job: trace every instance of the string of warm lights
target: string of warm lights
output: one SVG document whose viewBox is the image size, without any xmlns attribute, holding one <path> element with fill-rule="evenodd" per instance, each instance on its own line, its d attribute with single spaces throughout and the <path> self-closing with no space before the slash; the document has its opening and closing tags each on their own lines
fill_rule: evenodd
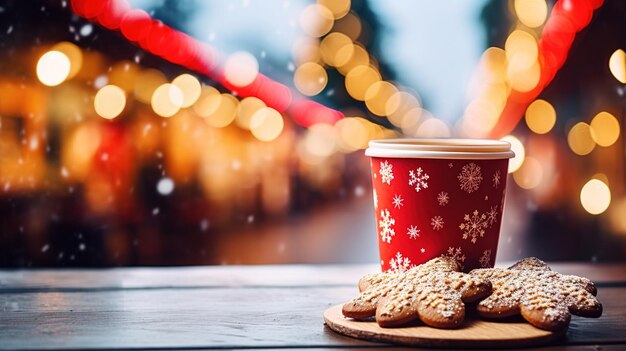
<svg viewBox="0 0 626 351">
<path fill-rule="evenodd" d="M 279 112 L 293 115 L 295 122 L 307 127 L 315 123 L 333 123 L 342 118 L 343 113 L 294 94 L 287 86 L 277 82 L 258 72 L 258 64 L 253 56 L 248 53 L 236 53 L 224 59 L 216 49 L 166 25 L 154 19 L 145 11 L 138 9 L 132 9 L 126 0 L 89 1 L 85 0 L 71 0 L 72 10 L 78 15 L 112 30 L 119 30 L 125 38 L 155 55 L 199 73 L 203 74 L 225 86 L 238 96 L 247 97 L 255 97 L 264 102 L 266 106 Z M 176 88 L 169 85 L 167 95 L 178 96 Z"/>
<path fill-rule="evenodd" d="M 344 83 L 348 95 L 357 101 L 362 101 L 369 112 L 374 116 L 387 118 L 393 125 L 401 129 L 405 136 L 440 137 L 450 136 L 450 130 L 447 124 L 434 116 L 422 107 L 418 97 L 414 93 L 400 89 L 392 82 L 384 80 L 376 64 L 376 60 L 358 40 L 363 28 L 359 18 L 351 9 L 351 2 L 347 0 L 335 1 L 319 0 L 304 9 L 300 17 L 300 24 L 304 35 L 294 44 L 294 58 L 297 65 L 294 76 L 294 84 L 301 93 L 310 96 L 318 95 L 323 91 L 328 81 L 327 69 L 335 68 L 344 78 Z"/>
<path fill-rule="evenodd" d="M 554 127 L 557 117 L 554 107 L 547 101 L 536 98 L 564 63 L 576 34 L 588 25 L 595 10 L 602 6 L 603 0 L 560 0 L 556 2 L 548 18 L 548 6 L 545 0 L 516 0 L 512 4 L 519 23 L 507 39 L 503 49 L 492 47 L 484 52 L 471 87 L 475 92 L 460 124 L 463 133 L 472 136 L 487 136 L 498 137 L 511 132 L 523 116 L 530 131 L 536 134 L 547 134 Z M 597 146 L 609 147 L 619 139 L 620 125 L 616 117 L 602 110 L 587 123 L 582 121 L 575 124 L 567 133 L 567 144 L 576 155 L 589 155 Z M 540 186 L 544 173 L 554 172 L 545 162 L 546 154 L 528 156 L 524 146 L 516 137 L 509 135 L 502 139 L 510 141 L 517 156 L 510 162 L 509 171 L 518 185 L 525 189 L 534 189 Z M 589 213 L 596 215 L 602 213 L 610 206 L 611 192 L 605 175 L 600 173 L 595 175 L 582 186 L 580 193 L 581 206 Z M 608 64 L 612 75 L 623 84 L 626 80 L 626 58 L 623 50 L 619 49 L 612 54 Z M 542 28 L 541 33 L 536 32 Z"/>
</svg>

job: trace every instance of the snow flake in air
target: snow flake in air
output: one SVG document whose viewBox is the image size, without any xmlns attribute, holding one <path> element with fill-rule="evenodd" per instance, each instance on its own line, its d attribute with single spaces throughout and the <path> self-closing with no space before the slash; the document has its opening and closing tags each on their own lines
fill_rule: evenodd
<svg viewBox="0 0 626 351">
<path fill-rule="evenodd" d="M 469 214 L 465 214 L 463 223 L 458 226 L 462 231 L 462 238 L 466 240 L 469 238 L 472 243 L 476 243 L 478 237 L 483 237 L 485 233 L 485 229 L 488 225 L 487 217 L 484 213 L 480 214 L 476 209 L 471 216 Z"/>
<path fill-rule="evenodd" d="M 396 194 L 393 199 L 392 202 L 395 208 L 400 208 L 404 205 L 403 202 L 404 200 L 400 195 Z"/>
<path fill-rule="evenodd" d="M 392 271 L 403 272 L 411 268 L 412 267 L 410 259 L 407 257 L 403 257 L 403 255 L 399 252 L 397 252 L 396 256 L 391 258 L 389 262 Z"/>
<path fill-rule="evenodd" d="M 481 167 L 472 162 L 462 167 L 462 170 L 457 177 L 459 181 L 461 189 L 469 193 L 475 192 L 479 188 L 483 178 L 481 172 Z"/>
<path fill-rule="evenodd" d="M 418 192 L 421 190 L 428 188 L 428 184 L 427 180 L 429 179 L 429 175 L 423 171 L 421 167 L 418 167 L 415 171 L 410 169 L 409 174 L 409 180 L 408 184 L 415 187 L 415 191 Z"/>
<path fill-rule="evenodd" d="M 385 183 L 389 185 L 394 178 L 393 171 L 392 169 L 394 167 L 386 161 L 380 163 L 380 171 L 379 171 L 381 178 L 382 183 Z"/>
<path fill-rule="evenodd" d="M 174 183 L 172 179 L 165 177 L 160 180 L 157 184 L 157 191 L 162 195 L 167 195 L 171 194 L 174 189 Z"/>
<path fill-rule="evenodd" d="M 381 238 L 383 242 L 390 243 L 394 235 L 395 237 L 395 231 L 393 227 L 395 224 L 395 219 L 393 219 L 387 209 L 383 209 L 380 213 L 379 228 Z"/>
</svg>

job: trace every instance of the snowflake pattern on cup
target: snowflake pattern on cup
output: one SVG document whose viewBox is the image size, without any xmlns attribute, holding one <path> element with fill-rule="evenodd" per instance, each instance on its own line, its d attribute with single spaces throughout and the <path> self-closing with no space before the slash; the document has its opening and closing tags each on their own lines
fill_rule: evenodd
<svg viewBox="0 0 626 351">
<path fill-rule="evenodd" d="M 464 222 L 459 225 L 459 227 L 462 231 L 462 237 L 467 240 L 469 238 L 472 243 L 476 243 L 478 237 L 483 237 L 485 233 L 485 229 L 488 225 L 487 216 L 484 214 L 479 214 L 478 210 L 475 210 L 471 215 L 465 214 L 464 218 Z"/>
<path fill-rule="evenodd" d="M 438 231 L 442 229 L 444 226 L 444 221 L 442 217 L 440 216 L 435 216 L 431 218 L 431 225 L 433 229 L 434 230 Z"/>
<path fill-rule="evenodd" d="M 392 271 L 404 272 L 412 267 L 410 259 L 407 257 L 403 257 L 403 255 L 399 252 L 397 252 L 395 257 L 391 258 L 389 262 Z"/>
<path fill-rule="evenodd" d="M 390 185 L 392 180 L 394 179 L 393 170 L 393 166 L 386 161 L 380 163 L 380 174 L 382 183 L 387 183 L 385 184 Z"/>
<path fill-rule="evenodd" d="M 401 270 L 440 255 L 453 256 L 463 270 L 483 267 L 493 256 L 496 249 L 499 226 L 503 203 L 501 198 L 506 180 L 506 164 L 479 160 L 455 161 L 454 167 L 449 167 L 449 161 L 433 160 L 426 159 L 417 161 L 408 159 L 378 158 L 371 163 L 374 168 L 372 178 L 374 189 L 373 193 L 383 270 Z"/>
<path fill-rule="evenodd" d="M 389 211 L 387 209 L 383 209 L 380 213 L 381 218 L 379 221 L 380 234 L 382 241 L 387 243 L 391 243 L 392 237 L 395 236 L 395 231 L 393 227 L 395 224 L 395 219 L 392 218 Z"/>
<path fill-rule="evenodd" d="M 481 171 L 481 167 L 472 162 L 462 167 L 462 170 L 457 177 L 459 181 L 460 186 L 462 190 L 466 191 L 467 193 L 471 193 L 475 191 L 479 188 L 483 178 Z"/>
<path fill-rule="evenodd" d="M 443 256 L 447 256 L 451 257 L 456 261 L 459 266 L 460 270 L 465 268 L 464 263 L 466 259 L 466 257 L 463 253 L 461 247 L 449 247 L 446 253 L 441 255 L 443 258 Z"/>
<path fill-rule="evenodd" d="M 493 176 L 492 179 L 493 187 L 496 188 L 499 186 L 501 177 L 500 175 L 500 171 L 496 171 Z"/>
<path fill-rule="evenodd" d="M 403 200 L 404 200 L 401 196 L 401 195 L 396 194 L 393 199 L 392 202 L 395 208 L 399 209 L 400 208 L 403 206 Z"/>
<path fill-rule="evenodd" d="M 442 191 L 437 195 L 437 199 L 438 203 L 440 206 L 444 206 L 447 204 L 448 204 L 450 198 L 447 192 Z"/>
<path fill-rule="evenodd" d="M 407 235 L 408 235 L 410 239 L 417 239 L 420 235 L 420 229 L 416 226 L 412 225 L 407 228 Z"/>
<path fill-rule="evenodd" d="M 428 184 L 427 180 L 430 178 L 429 175 L 424 172 L 420 166 L 415 171 L 410 169 L 409 174 L 409 179 L 408 183 L 410 186 L 414 186 L 415 191 L 418 192 L 421 190 L 428 188 Z"/>
<path fill-rule="evenodd" d="M 489 250 L 484 250 L 482 255 L 479 260 L 480 266 L 483 268 L 487 268 L 490 266 L 491 254 L 491 250 L 487 249 Z"/>
</svg>

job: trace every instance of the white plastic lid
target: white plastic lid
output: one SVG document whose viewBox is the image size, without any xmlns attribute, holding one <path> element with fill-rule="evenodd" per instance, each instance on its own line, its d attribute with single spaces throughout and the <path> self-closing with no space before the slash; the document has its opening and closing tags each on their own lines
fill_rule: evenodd
<svg viewBox="0 0 626 351">
<path fill-rule="evenodd" d="M 365 152 L 365 156 L 376 157 L 415 158 L 448 159 L 505 159 L 512 158 L 516 155 L 511 150 L 511 144 L 505 141 L 486 139 L 465 139 L 443 138 L 433 138 L 431 139 L 389 139 L 373 140 L 369 142 L 369 146 Z"/>
</svg>

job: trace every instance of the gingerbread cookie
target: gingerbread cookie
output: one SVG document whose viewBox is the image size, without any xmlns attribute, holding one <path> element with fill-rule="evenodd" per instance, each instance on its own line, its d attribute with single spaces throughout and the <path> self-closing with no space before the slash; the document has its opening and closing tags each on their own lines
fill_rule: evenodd
<svg viewBox="0 0 626 351">
<path fill-rule="evenodd" d="M 567 327 L 570 321 L 571 314 L 587 317 L 599 317 L 602 313 L 602 306 L 595 296 L 597 291 L 593 283 L 588 279 L 576 276 L 560 274 L 551 270 L 545 262 L 533 257 L 521 260 L 507 269 L 498 268 L 482 269 L 476 269 L 469 273 L 474 276 L 490 280 L 493 287 L 493 293 L 477 305 L 479 315 L 490 318 L 503 318 L 520 314 L 526 321 L 539 328 L 547 330 L 559 330 Z"/>
<path fill-rule="evenodd" d="M 375 316 L 378 324 L 382 327 L 390 327 L 402 325 L 419 318 L 427 325 L 440 328 L 452 328 L 457 327 L 463 322 L 465 314 L 465 303 L 479 300 L 491 294 L 491 285 L 488 280 L 459 272 L 459 267 L 454 259 L 447 257 L 440 257 L 402 272 L 388 272 L 369 274 L 362 278 L 359 283 L 360 295 L 344 305 L 342 311 L 344 316 L 357 319 L 362 319 Z"/>
</svg>

